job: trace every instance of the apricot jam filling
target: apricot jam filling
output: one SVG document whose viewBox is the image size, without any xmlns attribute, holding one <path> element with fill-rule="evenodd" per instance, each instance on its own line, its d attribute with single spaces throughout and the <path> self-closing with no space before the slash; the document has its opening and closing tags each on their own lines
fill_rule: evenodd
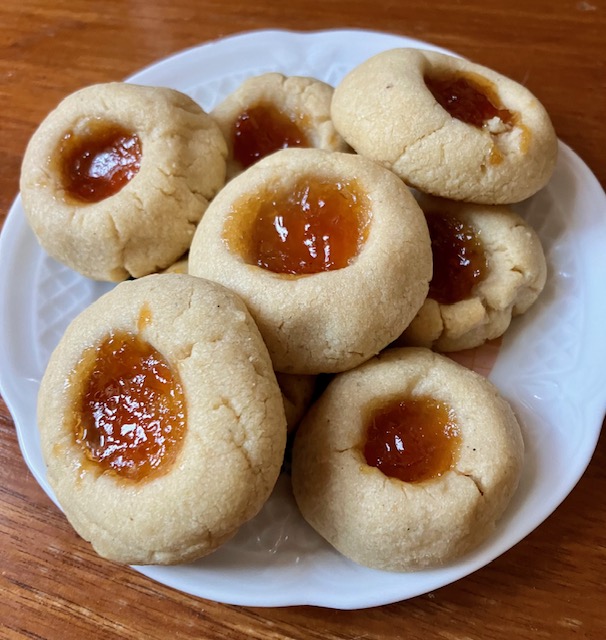
<svg viewBox="0 0 606 640">
<path fill-rule="evenodd" d="M 496 117 L 505 125 L 510 126 L 514 124 L 514 115 L 501 105 L 496 88 L 493 83 L 478 74 L 457 74 L 452 76 L 437 77 L 425 76 L 424 80 L 427 87 L 439 104 L 453 117 L 478 128 L 482 128 L 491 120 Z"/>
<path fill-rule="evenodd" d="M 290 117 L 271 104 L 265 104 L 261 103 L 242 112 L 234 124 L 232 138 L 233 157 L 243 168 L 247 168 L 259 160 L 280 149 L 291 147 L 310 147 L 309 139 L 295 118 Z"/>
<path fill-rule="evenodd" d="M 268 191 L 245 197 L 235 204 L 225 226 L 223 236 L 231 251 L 239 253 L 246 262 L 278 274 L 306 275 L 341 269 L 352 263 L 358 255 L 367 239 L 370 219 L 370 209 L 367 197 L 356 180 L 333 181 L 319 177 L 302 176 L 290 187 L 272 192 Z"/>
<path fill-rule="evenodd" d="M 83 376 L 81 393 L 75 413 L 75 439 L 83 448 L 87 459 L 105 471 L 111 471 L 124 478 L 137 481 L 149 478 L 168 469 L 180 449 L 186 428 L 186 404 L 183 390 L 176 372 L 172 370 L 159 352 L 140 337 L 126 332 L 116 332 L 109 335 L 102 343 L 85 353 L 75 374 L 79 380 Z"/>
<path fill-rule="evenodd" d="M 366 439 L 363 446 L 363 453 L 367 464 L 378 469 L 387 476 L 409 483 L 419 482 L 439 477 L 450 469 L 454 468 L 460 446 L 460 436 L 453 412 L 447 404 L 432 398 L 393 400 L 375 409 L 370 415 L 367 421 Z"/>
<path fill-rule="evenodd" d="M 454 217 L 437 212 L 426 212 L 426 218 L 431 239 L 433 263 L 433 275 L 430 283 L 428 296 L 441 304 L 449 305 L 469 298 L 472 294 L 474 287 L 485 278 L 488 270 L 485 252 L 477 232 L 473 227 Z"/>
<path fill-rule="evenodd" d="M 95 119 L 87 122 L 86 127 L 78 133 L 70 131 L 65 134 L 60 144 L 59 153 L 61 160 L 62 178 L 64 189 L 74 200 L 85 203 L 97 203 L 117 193 L 139 172 L 142 154 L 141 143 L 137 135 L 116 124 Z"/>
</svg>

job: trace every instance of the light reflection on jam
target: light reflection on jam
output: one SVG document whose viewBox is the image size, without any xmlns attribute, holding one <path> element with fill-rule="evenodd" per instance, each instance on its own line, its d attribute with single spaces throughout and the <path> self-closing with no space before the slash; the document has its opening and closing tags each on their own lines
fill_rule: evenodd
<svg viewBox="0 0 606 640">
<path fill-rule="evenodd" d="M 433 262 L 433 275 L 430 283 L 428 296 L 441 304 L 453 304 L 471 297 L 474 287 L 487 275 L 487 261 L 483 246 L 474 228 L 455 217 L 436 212 L 426 212 L 426 218 L 431 239 Z"/>
<path fill-rule="evenodd" d="M 453 413 L 447 404 L 431 398 L 394 400 L 378 408 L 370 415 L 363 450 L 367 464 L 377 468 L 388 477 L 411 483 L 437 478 L 454 467 L 460 444 L 460 434 Z"/>
<path fill-rule="evenodd" d="M 139 172 L 142 153 L 141 144 L 137 135 L 118 125 L 95 120 L 90 122 L 86 131 L 78 134 L 69 131 L 64 137 L 59 152 L 62 160 L 64 188 L 69 195 L 76 200 L 86 203 L 97 203 L 119 192 Z"/>
<path fill-rule="evenodd" d="M 319 178 L 301 177 L 291 188 L 275 193 L 249 196 L 234 206 L 234 214 L 229 221 L 223 234 L 232 250 L 243 253 L 247 262 L 279 274 L 303 275 L 335 270 L 348 266 L 358 255 L 367 237 L 369 222 L 369 209 L 366 198 L 356 181 L 335 182 Z M 245 246 L 237 246 L 239 220 L 253 219 Z"/>
<path fill-rule="evenodd" d="M 166 470 L 180 448 L 186 427 L 186 413 L 184 393 L 177 377 L 157 350 L 137 336 L 123 332 L 115 332 L 82 359 L 83 370 L 74 372 L 85 376 L 80 404 L 76 411 L 75 437 L 78 443 L 84 448 L 86 457 L 104 470 L 110 470 L 125 478 L 133 480 L 141 480 L 162 469 Z"/>
<path fill-rule="evenodd" d="M 298 124 L 271 104 L 260 104 L 249 108 L 241 113 L 235 123 L 232 136 L 233 157 L 243 168 L 247 168 L 259 160 L 281 149 L 289 147 L 309 147 L 310 144 L 306 134 Z"/>
</svg>

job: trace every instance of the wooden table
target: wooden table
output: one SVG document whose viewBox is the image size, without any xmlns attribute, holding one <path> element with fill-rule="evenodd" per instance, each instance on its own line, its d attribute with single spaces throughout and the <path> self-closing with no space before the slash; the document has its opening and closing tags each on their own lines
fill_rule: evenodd
<svg viewBox="0 0 606 640">
<path fill-rule="evenodd" d="M 34 480 L 21 457 L 12 420 L 4 402 L 0 405 L 0 638 L 102 639 L 158 638 L 439 638 L 444 640 L 584 638 L 598 640 L 606 637 L 606 441 L 603 436 L 588 470 L 567 499 L 547 521 L 514 548 L 483 569 L 457 583 L 402 603 L 358 611 L 338 611 L 312 607 L 254 608 L 225 605 L 193 598 L 155 583 L 132 570 L 101 560 L 74 532 Z M 18 191 L 18 178 L 23 150 L 35 127 L 61 98 L 84 85 L 122 79 L 138 69 L 176 51 L 235 32 L 264 28 L 312 30 L 338 27 L 369 28 L 416 37 L 456 51 L 524 83 L 542 100 L 552 117 L 558 135 L 582 157 L 602 183 L 606 186 L 606 64 L 606 0 L 494 0 L 438 1 L 427 3 L 357 0 L 308 0 L 241 2 L 237 0 L 109 0 L 102 4 L 79 0 L 4 0 L 0 8 L 0 87 L 1 103 L 0 210 L 3 219 Z"/>
</svg>

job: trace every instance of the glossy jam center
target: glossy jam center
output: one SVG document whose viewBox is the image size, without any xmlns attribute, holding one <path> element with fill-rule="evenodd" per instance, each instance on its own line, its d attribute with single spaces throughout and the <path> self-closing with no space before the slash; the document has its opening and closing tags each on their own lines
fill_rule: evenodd
<svg viewBox="0 0 606 640">
<path fill-rule="evenodd" d="M 262 158 L 281 149 L 289 147 L 309 147 L 310 145 L 306 135 L 296 122 L 270 104 L 260 104 L 242 112 L 235 123 L 233 131 L 233 157 L 243 168 L 247 168 Z"/>
<path fill-rule="evenodd" d="M 87 203 L 99 202 L 119 192 L 139 171 L 141 160 L 141 146 L 138 136 L 117 125 L 93 120 L 84 133 L 69 132 L 64 136 L 60 150 L 63 166 L 63 181 L 66 192 L 76 200 Z"/>
<path fill-rule="evenodd" d="M 497 92 L 490 81 L 480 76 L 461 76 L 439 78 L 426 76 L 425 83 L 438 103 L 453 117 L 481 129 L 491 118 L 498 117 L 504 124 L 511 124 L 513 120 L 512 114 L 500 106 Z"/>
<path fill-rule="evenodd" d="M 302 177 L 289 190 L 248 198 L 236 206 L 231 224 L 235 226 L 238 219 L 253 219 L 247 244 L 243 251 L 246 261 L 275 273 L 301 275 L 341 269 L 349 265 L 355 259 L 367 237 L 369 222 L 369 210 L 365 196 L 355 181 L 332 182 L 324 179 Z M 237 235 L 230 229 L 226 229 L 227 238 Z"/>
<path fill-rule="evenodd" d="M 407 482 L 419 482 L 438 477 L 453 467 L 455 463 L 460 444 L 460 436 L 451 410 L 447 405 L 432 398 L 414 399 L 393 401 L 375 411 L 369 419 L 363 453 L 368 465 L 378 468 L 385 475 Z"/>
<path fill-rule="evenodd" d="M 141 480 L 162 469 L 166 470 L 178 452 L 185 432 L 186 422 L 185 400 L 181 384 L 160 353 L 139 337 L 128 333 L 113 333 L 95 349 L 91 359 L 93 363 L 85 379 L 79 409 L 76 415 L 75 440 L 83 446 L 88 459 L 96 463 L 104 470 L 110 470 L 125 478 Z"/>
<path fill-rule="evenodd" d="M 475 286 L 487 275 L 487 262 L 483 246 L 474 228 L 456 218 L 435 212 L 428 212 L 426 216 L 432 245 L 433 267 L 433 274 L 429 289 L 429 296 L 441 304 L 453 304 L 470 297 Z"/>
</svg>

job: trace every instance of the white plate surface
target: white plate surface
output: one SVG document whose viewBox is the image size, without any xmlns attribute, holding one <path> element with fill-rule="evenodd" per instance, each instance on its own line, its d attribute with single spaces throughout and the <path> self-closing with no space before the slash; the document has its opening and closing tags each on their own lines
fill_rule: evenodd
<svg viewBox="0 0 606 640">
<path fill-rule="evenodd" d="M 540 234 L 548 261 L 549 275 L 545 292 L 527 315 L 515 320 L 505 338 L 490 378 L 512 404 L 523 426 L 527 455 L 521 485 L 498 528 L 488 541 L 468 556 L 443 568 L 405 574 L 384 573 L 359 567 L 336 553 L 300 518 L 291 496 L 287 478 L 282 477 L 264 510 L 220 550 L 194 564 L 172 567 L 136 567 L 144 574 L 164 584 L 201 597 L 228 603 L 256 606 L 276 606 L 310 604 L 343 609 L 368 607 L 402 600 L 437 589 L 479 569 L 517 543 L 548 517 L 575 485 L 588 464 L 596 444 L 606 407 L 606 342 L 603 337 L 604 295 L 603 276 L 606 271 L 606 196 L 592 173 L 571 149 L 561 143 L 556 173 L 546 188 L 517 208 Z M 0 238 L 0 390 L 14 418 L 24 459 L 43 489 L 55 500 L 46 479 L 36 426 L 36 399 L 39 382 L 50 353 L 73 317 L 112 286 L 89 281 L 49 258 L 39 247 L 24 218 L 20 198 L 15 199 Z M 187 92 L 208 111 L 247 77 L 269 71 L 317 77 L 335 86 L 347 71 L 378 51 L 401 46 L 437 49 L 431 45 L 402 37 L 366 31 L 332 31 L 309 33 L 266 31 L 234 36 L 180 53 L 137 73 L 130 80 L 136 83 L 171 87 Z"/>
</svg>

